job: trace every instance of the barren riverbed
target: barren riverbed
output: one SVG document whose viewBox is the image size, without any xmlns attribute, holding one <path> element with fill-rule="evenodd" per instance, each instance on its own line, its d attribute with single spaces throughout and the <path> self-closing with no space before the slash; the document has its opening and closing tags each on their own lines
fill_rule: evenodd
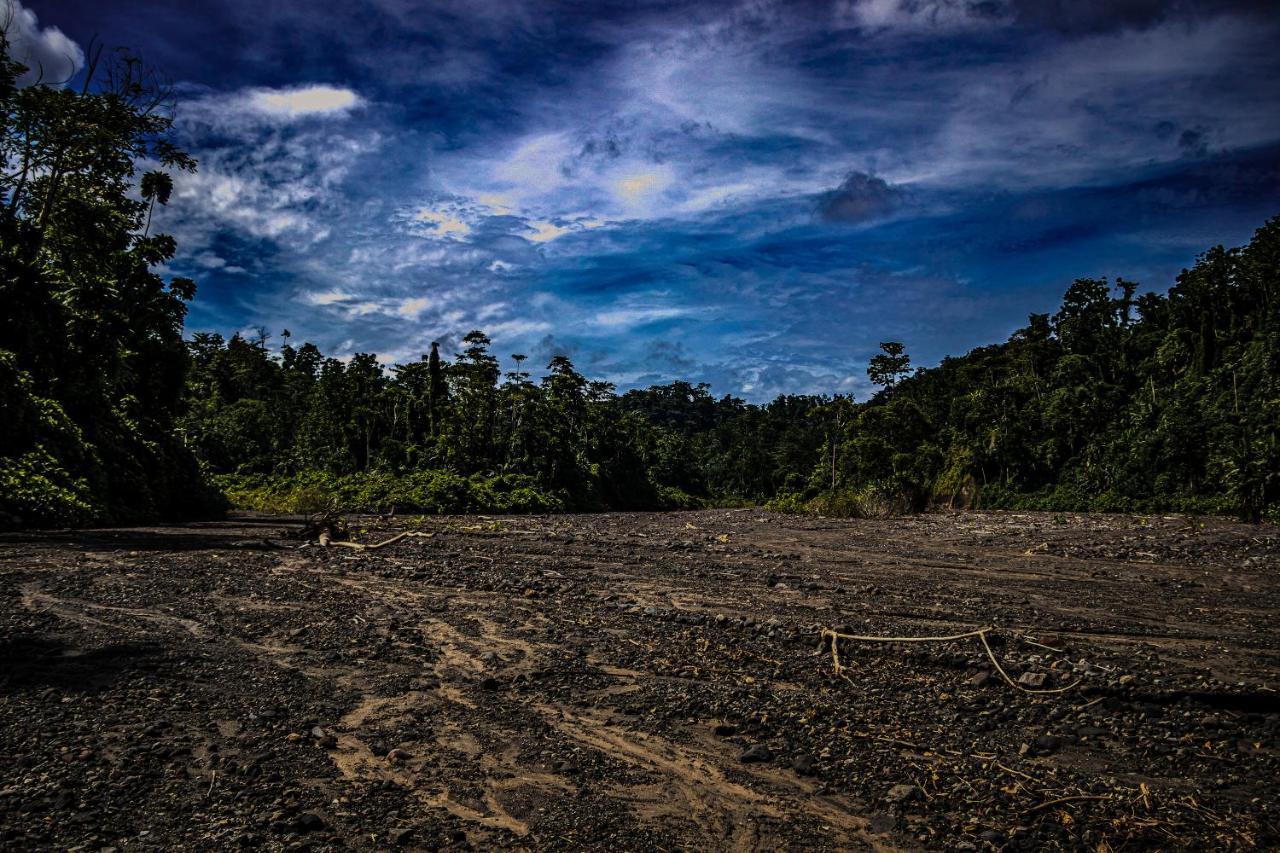
<svg viewBox="0 0 1280 853">
<path fill-rule="evenodd" d="M 611 849 L 616 850 L 1273 848 L 1280 843 L 1280 627 L 1280 533 L 1274 528 L 1186 518 L 995 513 L 940 514 L 881 521 L 844 521 L 724 510 L 691 513 L 428 519 L 418 529 L 435 533 L 372 551 L 300 546 L 298 520 L 258 517 L 174 527 L 12 534 L 0 537 L 0 847 L 12 849 L 385 849 Z M 1003 681 L 978 638 L 914 644 L 840 640 L 840 677 L 820 629 L 870 636 L 946 636 L 990 625 L 995 659 L 1028 693 Z M 368 526 L 362 541 L 377 542 L 396 531 Z"/>
</svg>

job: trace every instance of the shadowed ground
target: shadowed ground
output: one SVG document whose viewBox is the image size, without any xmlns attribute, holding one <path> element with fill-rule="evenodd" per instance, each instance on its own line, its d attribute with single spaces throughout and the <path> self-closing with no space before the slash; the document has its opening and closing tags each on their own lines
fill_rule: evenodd
<svg viewBox="0 0 1280 853">
<path fill-rule="evenodd" d="M 24 848 L 301 847 L 731 849 L 1250 847 L 1276 845 L 1279 643 L 1276 625 L 1280 536 L 1274 528 L 1182 519 L 1011 514 L 934 515 L 886 521 L 834 521 L 748 511 L 427 521 L 434 539 L 407 539 L 375 552 L 295 547 L 296 521 L 262 518 L 177 527 L 0 536 L 0 846 Z M 871 635 L 939 635 L 996 624 L 993 647 L 1012 678 L 1064 693 L 1028 695 L 1001 682 L 975 640 L 935 644 L 840 643 L 846 678 L 834 677 L 819 627 Z"/>
</svg>

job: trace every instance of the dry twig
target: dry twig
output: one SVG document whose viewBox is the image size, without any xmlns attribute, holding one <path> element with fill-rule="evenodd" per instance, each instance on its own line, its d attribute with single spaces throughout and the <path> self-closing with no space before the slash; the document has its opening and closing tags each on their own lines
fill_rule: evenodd
<svg viewBox="0 0 1280 853">
<path fill-rule="evenodd" d="M 334 539 L 327 530 L 321 530 L 317 540 L 322 547 L 339 546 L 363 551 L 368 550 L 376 550 L 406 538 L 431 538 L 435 535 L 433 532 L 405 531 L 379 543 L 373 544 L 360 543 Z"/>
<path fill-rule="evenodd" d="M 1066 692 L 1079 685 L 1079 679 L 1064 687 L 1049 689 L 1035 689 L 1026 687 L 1013 680 L 1003 668 L 987 640 L 986 635 L 997 630 L 994 626 L 985 626 L 974 630 L 950 635 L 934 636 L 903 636 L 889 637 L 845 634 L 826 628 L 822 628 L 821 635 L 824 640 L 830 640 L 833 669 L 834 673 L 848 681 L 839 657 L 838 642 L 844 640 L 863 642 L 902 643 L 946 642 L 976 637 L 981 643 L 995 669 L 1005 682 L 1016 689 L 1029 694 L 1053 694 Z"/>
<path fill-rule="evenodd" d="M 1040 804 L 1025 811 L 1024 814 L 1028 815 L 1062 803 L 1077 801 L 1103 801 L 1116 799 L 1113 795 L 1074 795 L 1060 797 Z"/>
</svg>

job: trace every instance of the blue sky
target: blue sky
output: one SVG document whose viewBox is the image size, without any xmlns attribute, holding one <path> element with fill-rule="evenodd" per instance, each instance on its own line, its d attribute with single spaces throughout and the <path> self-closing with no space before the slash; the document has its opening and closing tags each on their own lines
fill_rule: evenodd
<svg viewBox="0 0 1280 853">
<path fill-rule="evenodd" d="M 868 392 L 865 365 L 880 340 L 901 339 L 920 365 L 1007 337 L 1031 312 L 1052 311 L 1073 277 L 1119 275 L 1162 290 L 1210 244 L 1239 244 L 1280 207 L 1280 20 L 1271 3 L 1066 0 L 851 0 L 775 3 L 577 2 L 353 0 L 344 4 L 250 0 L 27 0 L 18 21 L 25 50 L 72 63 L 92 36 L 137 48 L 178 83 L 178 135 L 201 163 L 155 220 L 182 248 L 168 271 L 198 280 L 188 330 L 287 329 L 338 356 L 377 351 L 388 362 L 415 359 L 437 339 L 448 353 L 471 327 L 489 331 L 498 354 L 569 355 L 584 372 L 626 388 L 684 377 L 757 401 L 785 392 Z"/>
</svg>

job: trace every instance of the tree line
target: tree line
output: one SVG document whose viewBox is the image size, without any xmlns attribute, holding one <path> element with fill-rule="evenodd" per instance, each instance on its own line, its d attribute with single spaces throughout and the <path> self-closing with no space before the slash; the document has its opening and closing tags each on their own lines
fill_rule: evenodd
<svg viewBox="0 0 1280 853">
<path fill-rule="evenodd" d="M 1176 510 L 1280 519 L 1280 219 L 1267 221 L 1243 248 L 1211 248 L 1180 274 L 1167 293 L 1141 292 L 1131 280 L 1080 279 L 1069 286 L 1055 314 L 1035 314 L 1004 343 L 978 348 L 963 356 L 947 358 L 936 368 L 907 372 L 901 349 L 889 343 L 868 371 L 884 388 L 868 403 L 851 408 L 834 454 L 836 497 L 913 507 L 934 503 L 1054 510 L 1153 511 Z"/>
<path fill-rule="evenodd" d="M 1035 315 L 1006 341 L 915 370 L 902 342 L 886 341 L 866 369 L 879 391 L 863 402 L 846 395 L 783 395 L 762 406 L 682 381 L 624 392 L 581 375 L 566 356 L 553 356 L 536 382 L 523 353 L 500 359 L 483 331 L 471 331 L 452 354 L 430 343 L 419 360 L 385 369 L 373 353 L 335 360 L 310 343 L 200 332 L 184 339 L 184 318 L 196 283 L 153 272 L 177 253 L 173 238 L 150 231 L 154 207 L 168 203 L 173 173 L 195 169 L 195 162 L 171 143 L 170 89 L 133 54 L 97 48 L 79 86 L 15 86 L 23 68 L 0 53 L 0 422 L 0 526 L 97 523 L 206 516 L 230 505 L 273 510 L 348 509 L 413 512 L 656 509 L 730 503 L 769 504 L 777 509 L 851 515 L 914 511 L 932 505 L 1233 513 L 1253 519 L 1280 516 L 1280 217 L 1265 223 L 1245 247 L 1210 249 L 1164 293 L 1141 293 L 1133 281 L 1082 279 L 1069 286 L 1057 312 Z"/>
<path fill-rule="evenodd" d="M 563 355 L 552 356 L 541 379 L 533 382 L 524 354 L 511 355 L 505 372 L 483 331 L 471 331 L 451 358 L 442 358 L 437 343 L 418 360 L 384 371 L 375 355 L 360 353 L 345 361 L 326 357 L 313 345 L 284 343 L 274 352 L 264 332 L 253 339 L 198 333 L 191 341 L 190 409 L 178 424 L 190 445 L 241 503 L 266 508 L 299 509 L 334 499 L 368 509 L 424 511 L 477 510 L 653 509 L 695 506 L 707 498 L 764 501 L 782 489 L 805 487 L 803 472 L 824 438 L 822 421 L 803 416 L 824 404 L 819 397 L 782 397 L 765 407 L 750 406 L 733 397 L 712 398 L 707 385 L 680 382 L 619 395 L 611 383 L 589 380 Z"/>
<path fill-rule="evenodd" d="M 711 395 L 707 385 L 677 382 L 619 394 L 607 383 L 587 380 L 563 355 L 552 358 L 540 383 L 530 382 L 523 355 L 513 355 L 505 374 L 484 333 L 473 330 L 450 361 L 435 346 L 420 360 L 384 372 L 373 354 L 358 354 L 346 363 L 325 357 L 310 343 L 270 353 L 265 333 L 254 340 L 199 334 L 192 339 L 191 407 L 180 423 L 190 446 L 250 503 L 281 507 L 292 497 L 312 501 L 335 495 L 367 509 L 541 509 L 664 508 L 716 502 L 768 503 L 779 509 L 849 515 L 918 511 L 932 505 L 1145 512 L 1173 510 L 1276 518 L 1280 497 L 1280 267 L 1280 217 L 1265 224 L 1244 248 L 1209 250 L 1164 293 L 1141 293 L 1131 280 L 1080 279 L 1069 286 L 1056 313 L 1035 314 L 1004 343 L 982 347 L 928 369 L 914 369 L 902 342 L 884 342 L 866 372 L 879 391 L 863 403 L 846 396 L 782 396 L 763 406 Z M 404 487 L 405 477 L 424 471 L 450 478 L 459 495 L 442 499 Z M 465 478 L 520 499 L 466 493 Z"/>
</svg>

